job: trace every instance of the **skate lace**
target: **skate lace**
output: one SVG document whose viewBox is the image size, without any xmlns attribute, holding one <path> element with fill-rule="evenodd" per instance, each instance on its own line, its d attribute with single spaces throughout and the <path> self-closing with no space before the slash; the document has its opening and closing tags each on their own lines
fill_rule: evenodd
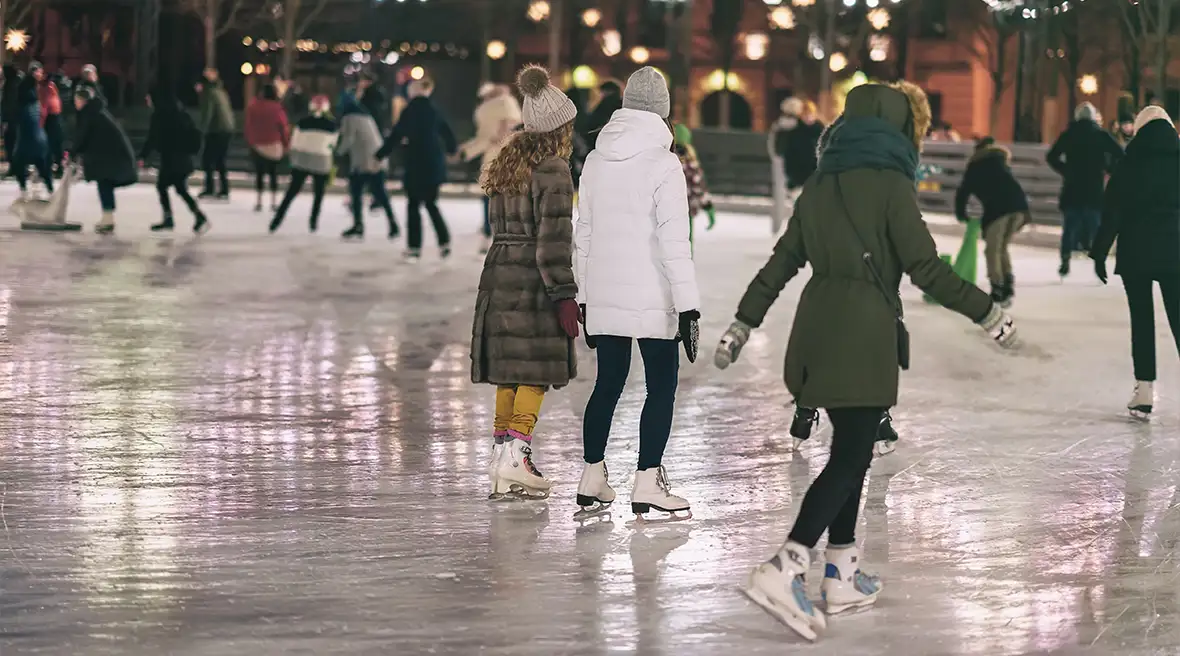
<svg viewBox="0 0 1180 656">
<path fill-rule="evenodd" d="M 670 493 L 671 487 L 670 483 L 667 477 L 665 468 L 662 465 L 658 467 L 656 477 L 656 484 L 659 489 L 665 493 Z"/>
<path fill-rule="evenodd" d="M 543 476 L 534 464 L 531 457 L 532 453 L 531 447 L 526 444 L 521 449 L 521 453 L 522 455 L 521 460 L 528 472 L 535 476 L 543 478 Z"/>
</svg>

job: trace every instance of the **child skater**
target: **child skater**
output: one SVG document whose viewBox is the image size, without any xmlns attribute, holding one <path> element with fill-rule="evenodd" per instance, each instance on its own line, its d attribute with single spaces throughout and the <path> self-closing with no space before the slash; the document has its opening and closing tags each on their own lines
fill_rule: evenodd
<svg viewBox="0 0 1180 656">
<path fill-rule="evenodd" d="M 705 212 L 708 218 L 707 230 L 713 230 L 716 220 L 714 206 L 706 185 L 704 175 L 695 150 L 692 145 L 692 134 L 690 129 L 681 122 L 674 125 L 674 150 L 680 160 L 685 176 L 688 189 L 689 217 L 689 234 L 690 244 L 693 240 L 693 226 L 695 218 L 701 211 Z"/>
<path fill-rule="evenodd" d="M 486 257 L 478 289 L 472 339 L 472 382 L 496 384 L 493 454 L 488 469 L 491 486 L 490 500 L 547 499 L 551 485 L 531 460 L 533 432 L 547 389 L 563 387 L 576 376 L 576 353 L 573 340 L 578 334 L 577 287 L 573 270 L 573 185 L 569 164 L 576 107 L 562 91 L 549 83 L 549 72 L 537 66 L 527 66 L 518 75 L 518 86 L 523 96 L 523 130 L 514 134 L 483 174 L 482 187 L 488 196 L 492 243 Z"/>
</svg>

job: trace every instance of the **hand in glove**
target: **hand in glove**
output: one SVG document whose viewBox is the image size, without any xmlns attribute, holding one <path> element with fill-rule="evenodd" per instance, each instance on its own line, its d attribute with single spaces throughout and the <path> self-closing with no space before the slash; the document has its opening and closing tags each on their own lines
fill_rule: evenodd
<svg viewBox="0 0 1180 656">
<path fill-rule="evenodd" d="M 596 348 L 597 343 L 595 337 L 591 336 L 586 328 L 586 305 L 582 303 L 579 307 L 579 320 L 582 325 L 582 327 L 587 345 L 592 350 Z"/>
<path fill-rule="evenodd" d="M 1008 315 L 997 305 L 993 304 L 987 315 L 976 324 L 983 328 L 1001 348 L 1011 349 L 1018 345 L 1017 335 L 1013 319 Z"/>
<path fill-rule="evenodd" d="M 723 336 L 715 352 L 714 363 L 717 368 L 724 369 L 737 360 L 743 347 L 748 341 L 751 331 L 751 327 L 740 321 L 734 321 Z"/>
<path fill-rule="evenodd" d="M 1105 263 L 1105 259 L 1095 259 L 1094 262 L 1096 277 L 1105 285 L 1108 281 L 1108 277 Z"/>
<path fill-rule="evenodd" d="M 704 208 L 708 218 L 707 230 L 711 230 L 715 227 L 716 221 L 716 212 L 712 202 Z"/>
<path fill-rule="evenodd" d="M 696 309 L 679 313 L 679 328 L 677 339 L 682 341 L 685 352 L 690 363 L 695 362 L 698 354 L 699 346 L 699 325 L 700 313 Z"/>
<path fill-rule="evenodd" d="M 557 315 L 562 329 L 571 339 L 579 336 L 579 331 L 578 327 L 579 319 L 579 309 L 577 303 L 572 299 L 564 299 L 557 302 Z"/>
</svg>

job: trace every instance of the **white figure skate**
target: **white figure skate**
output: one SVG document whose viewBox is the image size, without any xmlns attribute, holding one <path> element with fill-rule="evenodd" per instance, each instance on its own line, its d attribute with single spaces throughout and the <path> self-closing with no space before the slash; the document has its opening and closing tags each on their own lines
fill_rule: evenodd
<svg viewBox="0 0 1180 656">
<path fill-rule="evenodd" d="M 502 435 L 496 434 L 496 441 L 493 446 L 489 463 L 486 469 L 490 484 L 490 491 L 488 499 L 492 501 L 497 501 L 502 499 L 507 489 L 501 489 L 499 482 L 498 470 L 500 459 L 505 449 L 505 443 L 499 440 L 505 439 Z"/>
<path fill-rule="evenodd" d="M 772 616 L 808 640 L 815 641 L 820 633 L 826 629 L 826 620 L 823 613 L 814 606 L 807 596 L 805 576 L 810 567 L 810 550 L 803 545 L 788 541 L 773 558 L 753 569 L 742 592 Z"/>
<path fill-rule="evenodd" d="M 685 499 L 670 493 L 670 487 L 663 465 L 655 468 L 637 471 L 635 485 L 632 496 L 632 511 L 636 514 L 635 523 L 659 523 L 692 519 L 690 503 Z M 647 516 L 653 508 L 667 515 L 653 518 Z"/>
<path fill-rule="evenodd" d="M 535 466 L 533 462 L 531 445 L 523 440 L 511 439 L 504 444 L 504 449 L 499 459 L 497 469 L 498 480 L 493 493 L 500 492 L 505 500 L 540 500 L 547 499 L 550 492 L 551 484 Z"/>
<path fill-rule="evenodd" d="M 575 521 L 583 521 L 601 515 L 608 514 L 610 506 L 616 497 L 616 493 L 610 486 L 608 480 L 608 472 L 604 461 L 591 464 L 585 464 L 577 490 L 576 500 L 580 508 L 573 516 Z"/>
<path fill-rule="evenodd" d="M 821 590 L 826 606 L 826 612 L 829 616 L 852 609 L 865 607 L 874 604 L 882 589 L 879 578 L 862 572 L 859 568 L 859 551 L 855 544 L 844 546 L 829 546 L 825 552 L 826 565 Z"/>
<path fill-rule="evenodd" d="M 1134 390 L 1131 401 L 1127 405 L 1128 411 L 1133 418 L 1144 420 L 1149 420 L 1153 409 L 1154 399 L 1154 395 L 1153 382 L 1147 381 L 1137 381 Z"/>
</svg>

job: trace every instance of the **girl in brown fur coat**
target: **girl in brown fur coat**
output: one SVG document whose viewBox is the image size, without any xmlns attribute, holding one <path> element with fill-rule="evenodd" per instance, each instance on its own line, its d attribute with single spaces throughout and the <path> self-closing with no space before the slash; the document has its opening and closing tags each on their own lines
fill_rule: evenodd
<svg viewBox="0 0 1180 656">
<path fill-rule="evenodd" d="M 577 288 L 572 265 L 572 202 L 574 189 L 569 167 L 576 107 L 566 95 L 550 83 L 547 70 L 529 65 L 518 76 L 518 85 L 523 95 L 523 131 L 515 134 L 483 174 L 482 186 L 489 199 L 489 212 L 493 241 L 486 258 L 477 296 L 471 353 L 473 382 L 497 384 L 492 457 L 488 469 L 491 486 L 490 499 L 547 498 L 551 484 L 532 463 L 532 435 L 547 388 L 565 386 L 576 374 L 576 355 L 573 340 L 578 334 Z"/>
</svg>

